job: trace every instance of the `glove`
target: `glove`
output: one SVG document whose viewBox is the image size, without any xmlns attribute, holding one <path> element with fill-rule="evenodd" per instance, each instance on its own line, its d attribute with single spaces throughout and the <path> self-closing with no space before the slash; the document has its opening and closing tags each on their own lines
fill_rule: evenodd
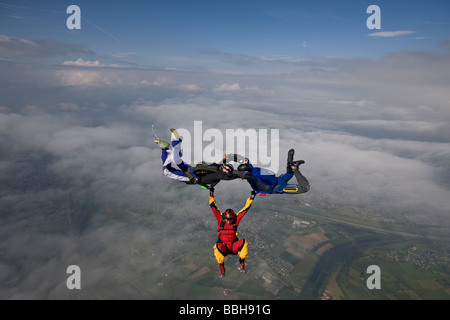
<svg viewBox="0 0 450 320">
<path fill-rule="evenodd" d="M 255 190 L 252 190 L 251 195 L 251 199 L 254 199 L 257 193 Z"/>
<path fill-rule="evenodd" d="M 212 187 L 208 190 L 210 190 L 210 196 L 214 196 L 214 190 L 216 190 Z"/>
</svg>

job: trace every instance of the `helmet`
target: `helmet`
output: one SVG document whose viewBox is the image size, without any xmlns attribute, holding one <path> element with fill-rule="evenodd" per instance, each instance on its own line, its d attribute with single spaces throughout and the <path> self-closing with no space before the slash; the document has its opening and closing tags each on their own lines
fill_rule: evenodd
<svg viewBox="0 0 450 320">
<path fill-rule="evenodd" d="M 227 209 L 224 213 L 224 218 L 227 219 L 235 219 L 236 217 L 236 216 L 235 212 L 231 209 Z"/>
<path fill-rule="evenodd" d="M 240 164 L 238 167 L 238 171 L 248 171 L 248 172 L 252 171 L 252 170 L 249 164 Z"/>
<path fill-rule="evenodd" d="M 223 168 L 224 168 L 229 172 L 233 172 L 234 170 L 234 169 L 233 165 L 229 164 L 223 164 Z"/>
</svg>

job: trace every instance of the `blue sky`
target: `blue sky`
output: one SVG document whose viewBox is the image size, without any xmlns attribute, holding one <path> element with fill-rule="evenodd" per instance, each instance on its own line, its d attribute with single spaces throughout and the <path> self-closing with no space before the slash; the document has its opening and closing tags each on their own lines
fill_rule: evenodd
<svg viewBox="0 0 450 320">
<path fill-rule="evenodd" d="M 446 1 L 272 1 L 207 1 L 201 0 L 123 1 L 11 1 L 0 1 L 0 34 L 32 40 L 49 39 L 83 46 L 98 53 L 124 57 L 132 57 L 133 61 L 152 67 L 191 67 L 203 64 L 207 68 L 222 67 L 214 64 L 214 53 L 242 55 L 267 59 L 278 59 L 293 61 L 300 59 L 357 58 L 378 58 L 402 49 L 428 49 L 448 38 L 450 27 L 450 4 Z M 76 4 L 81 8 L 82 30 L 67 30 L 65 22 L 69 16 L 65 11 L 70 4 Z M 370 4 L 377 4 L 381 10 L 381 30 L 369 30 L 366 26 L 367 15 L 366 10 Z M 372 36 L 367 34 L 378 32 L 393 32 L 408 31 L 403 33 Z"/>
</svg>

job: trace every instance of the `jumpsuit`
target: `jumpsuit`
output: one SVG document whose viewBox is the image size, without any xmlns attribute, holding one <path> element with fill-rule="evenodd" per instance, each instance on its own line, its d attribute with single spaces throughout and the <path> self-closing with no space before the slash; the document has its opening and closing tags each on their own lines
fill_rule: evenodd
<svg viewBox="0 0 450 320">
<path fill-rule="evenodd" d="M 226 223 L 222 213 L 218 208 L 214 196 L 210 194 L 210 206 L 217 221 L 218 239 L 214 247 L 214 254 L 218 263 L 222 265 L 225 261 L 225 257 L 229 254 L 236 255 L 237 253 L 242 261 L 248 257 L 248 242 L 244 239 L 238 239 L 237 234 L 237 229 L 241 220 L 251 207 L 253 200 L 251 197 L 248 198 L 244 207 L 240 211 L 236 213 L 236 220 L 231 224 Z"/>
</svg>

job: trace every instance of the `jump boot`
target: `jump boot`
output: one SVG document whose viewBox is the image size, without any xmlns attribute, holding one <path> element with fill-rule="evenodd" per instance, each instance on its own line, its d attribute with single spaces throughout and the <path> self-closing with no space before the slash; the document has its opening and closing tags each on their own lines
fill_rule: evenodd
<svg viewBox="0 0 450 320">
<path fill-rule="evenodd" d="M 294 161 L 293 159 L 295 151 L 294 149 L 290 149 L 288 153 L 287 163 L 289 167 L 290 165 L 293 171 L 298 170 L 298 169 L 300 165 L 305 163 L 305 161 L 303 160 L 298 160 Z"/>
<path fill-rule="evenodd" d="M 170 129 L 171 135 L 171 137 L 172 141 L 176 141 L 180 140 L 180 136 L 176 129 L 172 128 Z"/>
<path fill-rule="evenodd" d="M 225 276 L 225 268 L 224 264 L 219 264 L 220 272 L 219 278 L 220 276 L 221 278 Z"/>
<path fill-rule="evenodd" d="M 238 268 L 238 270 L 242 273 L 246 273 L 245 266 L 245 259 L 239 259 L 240 265 Z"/>
<path fill-rule="evenodd" d="M 294 149 L 291 149 L 288 151 L 287 164 L 290 165 L 292 164 L 294 160 L 293 159 L 295 151 Z"/>
<path fill-rule="evenodd" d="M 291 165 L 292 170 L 298 170 L 298 169 L 300 165 L 305 163 L 305 161 L 303 160 L 299 160 L 292 162 Z"/>
</svg>

